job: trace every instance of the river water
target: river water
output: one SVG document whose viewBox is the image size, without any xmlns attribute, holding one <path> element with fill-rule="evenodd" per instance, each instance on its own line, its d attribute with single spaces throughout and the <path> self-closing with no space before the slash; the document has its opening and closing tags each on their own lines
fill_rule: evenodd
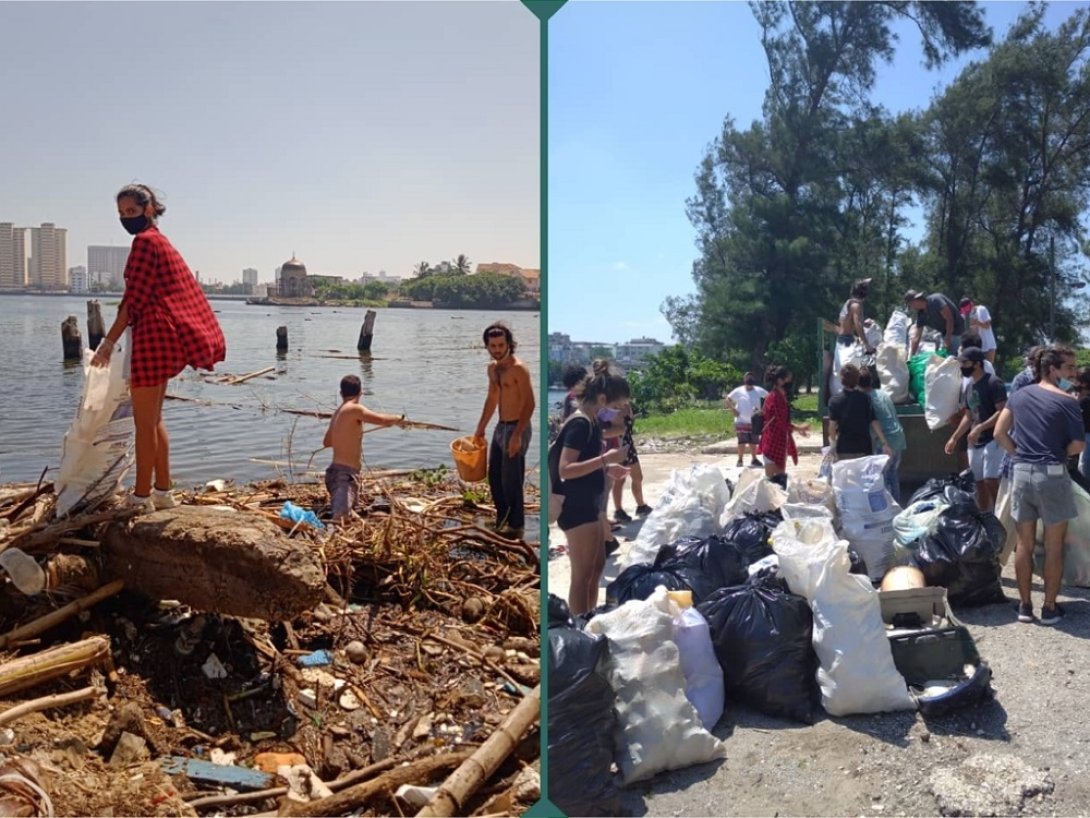
<svg viewBox="0 0 1090 818">
<path fill-rule="evenodd" d="M 458 311 L 378 309 L 370 359 L 355 354 L 364 309 L 251 306 L 239 301 L 211 301 L 227 339 L 227 358 L 216 371 L 239 375 L 274 366 L 273 372 L 233 387 L 188 369 L 170 383 L 167 394 L 208 401 L 214 405 L 166 400 L 163 414 L 171 439 L 171 465 L 176 486 L 190 487 L 218 477 L 243 482 L 280 476 L 308 479 L 308 460 L 321 445 L 327 421 L 283 413 L 280 408 L 331 411 L 339 404 L 339 380 L 346 374 L 358 374 L 363 384 L 362 403 L 375 411 L 406 414 L 408 418 L 455 427 L 461 432 L 378 429 L 364 436 L 364 461 L 370 468 L 454 467 L 448 444 L 456 437 L 474 432 L 487 390 L 486 368 L 489 360 L 480 333 L 497 318 L 508 322 L 518 343 L 517 353 L 531 369 L 537 390 L 540 355 L 539 315 L 531 312 Z M 63 437 L 75 414 L 83 384 L 82 366 L 63 364 L 59 325 L 67 315 L 76 315 L 86 344 L 86 296 L 0 296 L 0 482 L 37 480 L 44 468 L 58 467 Z M 541 441 L 536 414 L 527 477 L 536 484 Z M 287 326 L 290 350 L 279 358 L 275 350 L 277 326 Z M 101 300 L 107 328 L 116 315 L 116 296 Z M 329 450 L 316 454 L 309 471 L 322 471 L 329 462 Z"/>
</svg>

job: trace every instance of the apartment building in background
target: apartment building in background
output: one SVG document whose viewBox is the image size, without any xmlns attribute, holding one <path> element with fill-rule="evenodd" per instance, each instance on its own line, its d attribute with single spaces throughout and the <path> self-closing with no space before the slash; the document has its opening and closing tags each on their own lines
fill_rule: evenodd
<svg viewBox="0 0 1090 818">
<path fill-rule="evenodd" d="M 258 278 L 258 270 L 254 268 L 245 268 L 242 272 L 242 282 L 246 288 L 247 294 L 254 294 L 257 292 Z"/>
<path fill-rule="evenodd" d="M 17 227 L 12 223 L 0 223 L 0 289 L 21 289 L 26 287 L 26 251 L 25 228 Z"/>
<path fill-rule="evenodd" d="M 38 227 L 31 227 L 30 254 L 27 267 L 27 287 L 39 290 L 63 290 L 68 289 L 66 245 L 66 229 L 57 227 L 52 223 L 47 222 Z"/>
<path fill-rule="evenodd" d="M 121 289 L 123 285 L 123 276 L 130 250 L 130 246 L 108 246 L 88 245 L 87 250 L 87 264 L 86 268 L 89 282 L 94 282 L 111 289 Z"/>
<path fill-rule="evenodd" d="M 69 291 L 74 294 L 83 294 L 89 292 L 89 285 L 87 271 L 85 267 L 81 265 L 73 267 L 68 270 Z"/>
</svg>

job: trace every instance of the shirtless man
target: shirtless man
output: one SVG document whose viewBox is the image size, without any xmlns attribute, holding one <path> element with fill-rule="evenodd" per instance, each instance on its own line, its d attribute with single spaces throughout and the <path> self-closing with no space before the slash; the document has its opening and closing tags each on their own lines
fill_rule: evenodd
<svg viewBox="0 0 1090 818">
<path fill-rule="evenodd" d="M 525 457 L 531 438 L 531 419 L 536 406 L 530 372 L 526 365 L 514 355 L 516 344 L 510 329 L 500 321 L 484 329 L 483 341 L 492 359 L 488 366 L 489 388 L 475 436 L 479 446 L 484 445 L 487 424 L 498 408 L 499 419 L 493 432 L 489 453 L 488 474 L 490 489 L 497 516 L 495 527 L 499 533 L 512 539 L 521 539 L 524 534 L 525 522 L 523 492 Z"/>
<path fill-rule="evenodd" d="M 843 304 L 838 317 L 838 323 L 824 322 L 825 330 L 837 333 L 837 341 L 842 344 L 851 345 L 857 338 L 862 345 L 866 354 L 873 354 L 875 351 L 866 340 L 863 311 L 864 302 L 869 293 L 869 288 L 872 282 L 871 277 L 855 281 L 851 289 L 849 299 Z"/>
<path fill-rule="evenodd" d="M 361 384 L 358 376 L 348 375 L 341 380 L 340 387 L 342 403 L 333 415 L 323 441 L 323 447 L 333 447 L 333 461 L 325 472 L 325 483 L 331 499 L 333 523 L 340 523 L 355 516 L 354 508 L 358 498 L 358 480 L 362 462 L 362 445 L 363 423 L 383 426 L 404 425 L 404 416 L 373 412 L 359 403 Z"/>
</svg>

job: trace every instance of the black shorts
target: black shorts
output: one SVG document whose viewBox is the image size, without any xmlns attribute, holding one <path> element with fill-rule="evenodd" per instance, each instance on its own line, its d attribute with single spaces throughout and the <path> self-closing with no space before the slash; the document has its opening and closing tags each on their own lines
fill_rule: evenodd
<svg viewBox="0 0 1090 818">
<path fill-rule="evenodd" d="M 606 492 L 601 496 L 597 495 L 588 495 L 580 493 L 565 496 L 557 524 L 563 532 L 585 524 L 598 521 L 601 511 L 600 507 L 602 496 L 608 496 Z"/>
</svg>

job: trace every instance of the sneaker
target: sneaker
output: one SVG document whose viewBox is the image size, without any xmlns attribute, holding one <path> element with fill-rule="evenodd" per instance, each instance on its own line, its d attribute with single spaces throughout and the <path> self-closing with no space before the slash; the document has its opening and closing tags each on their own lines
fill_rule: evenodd
<svg viewBox="0 0 1090 818">
<path fill-rule="evenodd" d="M 505 526 L 497 532 L 500 536 L 513 540 L 523 540 L 525 532 L 523 528 L 517 528 L 509 526 Z"/>
<path fill-rule="evenodd" d="M 153 500 L 150 496 L 142 497 L 135 494 L 130 494 L 127 498 L 125 504 L 125 508 L 130 509 L 136 509 L 143 513 L 150 513 L 156 510 Z"/>
<path fill-rule="evenodd" d="M 763 467 L 763 463 L 755 458 L 750 461 L 750 467 L 754 467 L 761 468 Z"/>
<path fill-rule="evenodd" d="M 637 506 L 636 511 L 637 516 L 643 517 L 648 515 L 652 512 L 652 508 L 648 505 L 645 504 Z"/>
<path fill-rule="evenodd" d="M 736 463 L 736 467 L 741 467 L 744 465 L 743 460 L 742 458 L 738 458 L 737 462 Z"/>
<path fill-rule="evenodd" d="M 622 509 L 616 509 L 614 516 L 614 520 L 618 522 L 630 522 L 633 518 Z"/>
<path fill-rule="evenodd" d="M 1019 622 L 1026 623 L 1031 623 L 1036 620 L 1033 611 L 1032 603 L 1023 603 L 1019 602 L 1017 606 L 1017 618 Z"/>
<path fill-rule="evenodd" d="M 604 543 L 605 554 L 607 558 L 615 553 L 619 549 L 620 545 L 619 541 L 615 537 L 609 541 Z"/>
<path fill-rule="evenodd" d="M 155 510 L 167 509 L 176 507 L 178 504 L 171 490 L 165 490 L 153 489 L 151 497 Z"/>
<path fill-rule="evenodd" d="M 1058 603 L 1051 607 L 1042 606 L 1041 612 L 1040 623 L 1044 625 L 1053 625 L 1059 623 L 1064 617 L 1065 613 L 1062 607 Z"/>
</svg>

